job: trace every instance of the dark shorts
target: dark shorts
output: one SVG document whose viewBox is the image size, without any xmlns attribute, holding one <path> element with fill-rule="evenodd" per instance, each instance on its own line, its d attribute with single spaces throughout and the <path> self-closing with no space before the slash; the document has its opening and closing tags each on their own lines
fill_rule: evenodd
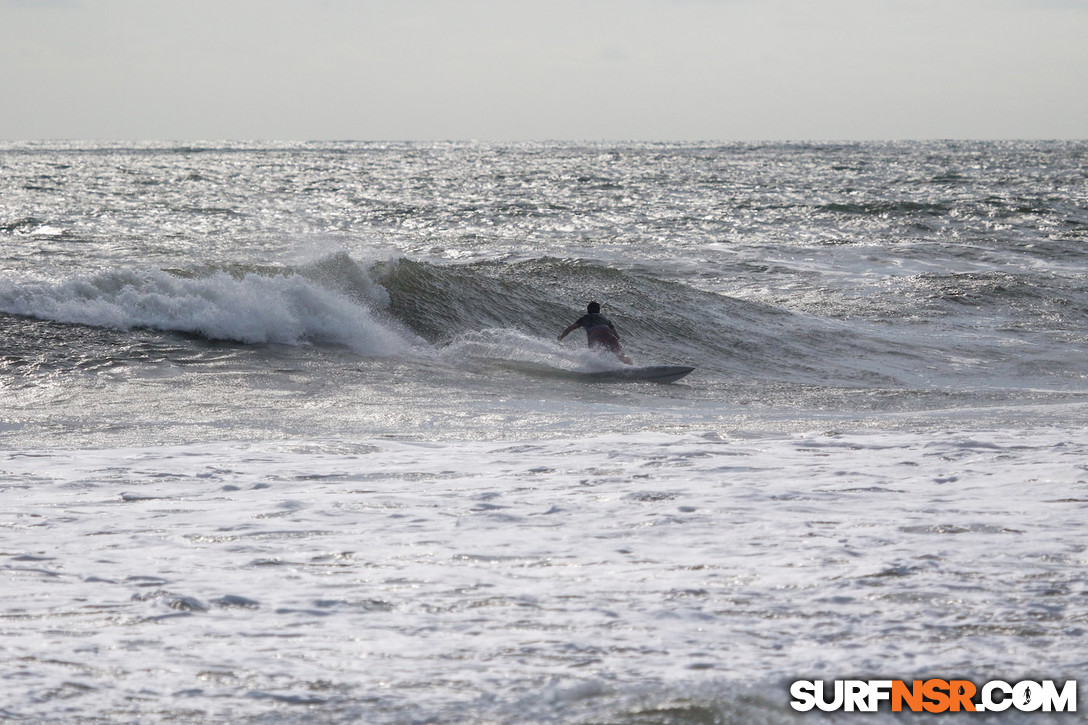
<svg viewBox="0 0 1088 725">
<path fill-rule="evenodd" d="M 615 332 L 609 326 L 598 326 L 587 330 L 588 343 L 589 347 L 606 349 L 614 353 L 621 353 L 621 347 L 620 342 Z"/>
</svg>

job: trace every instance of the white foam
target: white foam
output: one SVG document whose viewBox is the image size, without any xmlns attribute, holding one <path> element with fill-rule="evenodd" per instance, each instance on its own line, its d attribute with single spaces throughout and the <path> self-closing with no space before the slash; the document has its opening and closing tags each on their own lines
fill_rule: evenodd
<svg viewBox="0 0 1088 725">
<path fill-rule="evenodd" d="M 237 277 L 221 272 L 203 277 L 181 277 L 159 270 L 122 269 L 55 282 L 0 282 L 0 311 L 55 321 L 121 329 L 147 328 L 200 334 L 213 339 L 233 340 L 246 343 L 317 344 L 343 345 L 363 354 L 381 355 L 401 352 L 416 342 L 411 335 L 380 319 L 361 302 L 332 291 L 299 274 L 271 275 L 247 274 Z"/>
<path fill-rule="evenodd" d="M 254 717 L 276 703 L 330 716 L 346 706 L 357 721 L 578 721 L 570 707 L 590 721 L 640 697 L 696 701 L 745 722 L 774 721 L 766 712 L 788 711 L 785 680 L 852 676 L 1018 679 L 1035 674 L 1071 678 L 1083 670 L 1083 512 L 1088 446 L 1070 430 L 747 438 L 651 433 L 511 444 L 371 441 L 298 441 L 70 451 L 19 451 L 0 455 L 0 484 L 13 493 L 3 513 L 5 587 L 0 595 L 11 674 L 0 682 L 0 698 L 12 712 L 43 720 L 73 706 L 86 718 L 184 711 Z M 706 693 L 741 692 L 741 700 L 715 704 Z"/>
</svg>

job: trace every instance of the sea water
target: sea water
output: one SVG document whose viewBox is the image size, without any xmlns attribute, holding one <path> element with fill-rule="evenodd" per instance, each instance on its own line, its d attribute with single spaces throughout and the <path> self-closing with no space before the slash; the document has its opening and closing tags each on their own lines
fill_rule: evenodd
<svg viewBox="0 0 1088 725">
<path fill-rule="evenodd" d="M 0 719 L 30 722 L 714 723 L 979 721 L 979 716 L 797 712 L 790 706 L 792 681 L 852 679 L 1081 680 L 1088 664 L 1088 438 L 1088 143 L 929 143 L 877 144 L 9 144 L 0 146 L 0 693 Z M 697 371 L 676 384 L 589 384 L 577 375 L 620 365 L 560 332 L 597 299 L 637 364 L 693 364 Z M 1074 722 L 1083 715 L 1010 711 L 981 718 L 993 722 Z"/>
</svg>

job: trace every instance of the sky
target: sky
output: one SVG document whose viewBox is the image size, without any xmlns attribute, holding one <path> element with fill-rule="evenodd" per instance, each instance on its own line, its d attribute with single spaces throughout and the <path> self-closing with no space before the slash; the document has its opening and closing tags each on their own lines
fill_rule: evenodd
<svg viewBox="0 0 1088 725">
<path fill-rule="evenodd" d="M 133 140 L 571 140 L 712 141 L 957 139 L 1088 139 L 1088 0 L 0 0 L 0 139 L 8 141 L 58 139 Z"/>
</svg>

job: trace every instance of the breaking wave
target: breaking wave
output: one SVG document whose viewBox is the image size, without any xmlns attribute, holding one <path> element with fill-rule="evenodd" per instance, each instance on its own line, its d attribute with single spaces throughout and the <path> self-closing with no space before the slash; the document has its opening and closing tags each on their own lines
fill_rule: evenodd
<svg viewBox="0 0 1088 725">
<path fill-rule="evenodd" d="M 343 346 L 368 356 L 401 353 L 418 342 L 415 337 L 380 314 L 380 300 L 367 300 L 365 286 L 354 285 L 352 294 L 345 294 L 297 271 L 203 270 L 181 273 L 157 270 L 121 269 L 64 280 L 14 283 L 6 280 L 0 284 L 0 310 L 12 314 L 54 321 L 125 330 L 143 328 L 193 334 L 216 340 L 229 340 L 252 344 L 321 345 Z"/>
<path fill-rule="evenodd" d="M 562 369 L 597 369 L 603 364 L 573 338 L 557 344 L 554 336 L 579 316 L 587 300 L 598 299 L 619 329 L 626 351 L 640 364 L 687 364 L 729 379 L 857 388 L 954 388 L 984 380 L 996 387 L 1039 386 L 1039 371 L 1056 386 L 1068 386 L 1088 375 L 1080 361 L 1060 359 L 1043 347 L 1034 352 L 1006 338 L 1016 330 L 993 333 L 978 328 L 977 318 L 959 339 L 934 338 L 930 326 L 913 319 L 911 309 L 941 305 L 947 317 L 966 303 L 974 316 L 983 308 L 1063 303 L 1057 331 L 1083 319 L 1080 293 L 1049 301 L 1026 280 L 955 275 L 923 275 L 906 279 L 900 293 L 905 305 L 885 305 L 877 315 L 825 316 L 705 291 L 675 279 L 583 261 L 544 257 L 516 262 L 491 261 L 452 265 L 397 258 L 364 264 L 341 252 L 301 266 L 229 266 L 171 270 L 120 269 L 58 281 L 0 281 L 0 312 L 53 321 L 124 330 L 144 328 L 254 344 L 342 347 L 366 356 L 418 354 L 450 360 L 479 360 Z M 1039 338 L 1033 326 L 1023 333 Z"/>
</svg>

